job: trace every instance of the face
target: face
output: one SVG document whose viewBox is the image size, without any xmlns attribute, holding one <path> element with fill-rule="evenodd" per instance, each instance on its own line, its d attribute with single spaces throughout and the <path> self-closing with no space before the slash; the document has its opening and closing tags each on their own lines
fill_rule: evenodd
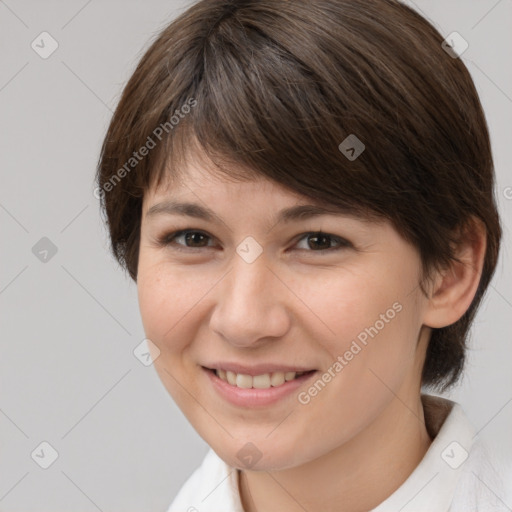
<svg viewBox="0 0 512 512">
<path fill-rule="evenodd" d="M 388 222 L 376 223 L 338 213 L 280 217 L 283 210 L 318 203 L 263 179 L 238 183 L 221 178 L 203 164 L 190 162 L 181 182 L 149 190 L 144 197 L 137 285 L 140 310 L 146 335 L 158 349 L 154 364 L 163 384 L 201 437 L 230 465 L 243 468 L 251 456 L 259 469 L 292 467 L 320 457 L 355 438 L 381 416 L 397 394 L 418 393 L 423 356 L 417 348 L 426 303 L 418 287 L 420 260 L 417 250 L 403 240 Z M 194 203 L 197 208 L 171 208 L 170 203 Z M 209 219 L 199 217 L 200 209 L 209 209 L 213 215 Z"/>
</svg>

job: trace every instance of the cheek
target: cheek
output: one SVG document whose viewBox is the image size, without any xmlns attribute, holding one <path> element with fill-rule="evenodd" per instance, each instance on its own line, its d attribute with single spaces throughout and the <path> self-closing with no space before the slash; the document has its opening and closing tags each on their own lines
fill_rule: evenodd
<svg viewBox="0 0 512 512">
<path fill-rule="evenodd" d="M 323 277 L 318 275 L 304 277 L 293 282 L 293 289 L 300 301 L 296 301 L 297 307 L 296 313 L 301 315 L 295 320 L 306 322 L 315 339 L 320 340 L 332 355 L 349 349 L 351 341 L 359 337 L 361 342 L 377 337 L 386 337 L 385 332 L 391 339 L 406 326 L 403 322 L 404 313 L 407 304 L 408 315 L 412 313 L 410 302 L 413 295 L 409 293 L 414 286 L 413 276 L 387 268 L 385 273 L 381 267 L 360 269 L 355 267 L 342 269 L 338 272 L 326 272 Z"/>
<path fill-rule="evenodd" d="M 154 366 L 163 384 L 183 412 L 188 415 L 194 412 L 194 404 L 190 402 L 190 392 L 196 396 L 197 392 L 189 381 L 191 360 L 189 352 L 197 322 L 197 317 L 200 313 L 201 298 L 210 287 L 203 276 L 200 280 L 196 272 L 178 271 L 167 264 L 158 262 L 151 265 L 143 259 L 139 264 L 139 270 L 137 283 L 139 307 L 145 334 L 160 350 L 159 357 L 154 361 Z M 188 418 L 194 424 L 194 416 Z"/>
<path fill-rule="evenodd" d="M 193 337 L 192 333 L 187 330 L 195 328 L 197 323 L 196 319 L 200 313 L 205 296 L 214 286 L 218 278 L 214 278 L 203 272 L 199 272 L 191 266 L 182 266 L 178 269 L 167 262 L 156 262 L 152 264 L 143 260 L 139 263 L 138 288 L 139 307 L 146 336 L 156 342 L 161 350 L 171 353 L 176 353 L 182 351 Z"/>
<path fill-rule="evenodd" d="M 311 311 L 318 312 L 318 318 L 309 314 L 311 331 L 322 346 L 326 355 L 323 371 L 329 370 L 341 356 L 342 371 L 338 365 L 332 372 L 344 377 L 335 379 L 344 389 L 354 396 L 369 399 L 375 391 L 375 387 L 397 389 L 414 361 L 419 324 L 419 311 L 415 302 L 415 294 L 411 292 L 415 284 L 415 268 L 395 268 L 379 269 L 362 272 L 354 271 L 341 273 L 335 278 L 325 283 L 322 289 L 307 288 L 305 283 L 302 292 L 308 299 L 308 305 Z"/>
<path fill-rule="evenodd" d="M 317 381 L 308 388 L 302 389 L 300 399 L 304 436 L 317 440 L 318 429 L 325 433 L 325 450 L 330 449 L 332 439 L 342 444 L 370 424 L 397 395 L 402 396 L 402 387 L 409 382 L 414 366 L 416 339 L 413 304 L 409 301 L 394 301 L 391 295 L 388 301 L 385 296 L 378 301 L 369 300 L 364 308 L 353 309 L 347 314 L 348 309 L 340 308 L 334 328 L 337 335 L 324 340 L 324 346 L 329 354 L 321 370 L 319 377 L 322 382 Z M 388 323 L 380 318 L 381 312 Z"/>
</svg>

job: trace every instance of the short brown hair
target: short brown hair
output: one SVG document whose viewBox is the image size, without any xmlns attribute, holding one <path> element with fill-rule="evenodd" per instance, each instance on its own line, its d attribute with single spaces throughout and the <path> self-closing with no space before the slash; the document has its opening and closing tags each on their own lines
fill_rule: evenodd
<svg viewBox="0 0 512 512">
<path fill-rule="evenodd" d="M 482 276 L 472 304 L 458 322 L 432 331 L 421 383 L 442 390 L 457 382 L 463 368 L 467 335 L 477 309 L 495 271 L 502 231 L 494 197 L 494 171 L 487 124 L 475 86 L 463 62 L 443 51 L 441 34 L 418 13 L 395 0 L 201 0 L 189 7 L 157 35 L 125 87 L 102 146 L 96 178 L 114 256 L 136 282 L 143 194 L 155 183 L 160 184 L 163 176 L 175 177 L 194 148 L 200 148 L 215 163 L 219 172 L 236 179 L 268 178 L 293 191 L 352 213 L 390 221 L 401 235 L 419 249 L 422 262 L 422 289 L 432 270 L 443 268 L 455 259 L 454 250 L 472 216 L 481 219 L 487 231 L 487 245 Z M 352 133 L 365 144 L 365 151 L 354 161 L 344 157 L 338 145 Z"/>
</svg>

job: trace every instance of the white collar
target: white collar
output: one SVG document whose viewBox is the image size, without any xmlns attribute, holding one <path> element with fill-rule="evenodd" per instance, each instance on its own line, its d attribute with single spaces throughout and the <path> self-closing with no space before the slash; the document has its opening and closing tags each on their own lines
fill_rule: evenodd
<svg viewBox="0 0 512 512">
<path fill-rule="evenodd" d="M 429 448 L 420 463 L 402 485 L 389 497 L 370 512 L 420 512 L 447 511 L 453 499 L 459 476 L 464 467 L 464 463 L 472 447 L 476 433 L 474 428 L 469 422 L 460 405 L 446 399 L 429 395 L 422 395 L 422 399 L 427 429 L 433 440 Z"/>
</svg>

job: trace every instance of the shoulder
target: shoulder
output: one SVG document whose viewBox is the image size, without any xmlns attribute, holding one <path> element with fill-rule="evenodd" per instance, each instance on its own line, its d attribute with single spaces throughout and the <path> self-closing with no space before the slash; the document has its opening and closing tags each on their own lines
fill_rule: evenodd
<svg viewBox="0 0 512 512">
<path fill-rule="evenodd" d="M 511 487 L 512 477 L 512 465 L 501 457 L 492 449 L 477 437 L 474 443 L 460 475 L 449 512 L 466 512 L 468 506 L 475 510 L 483 510 L 491 512 L 501 512 L 509 511 L 512 503 L 512 491 Z"/>
<path fill-rule="evenodd" d="M 238 484 L 238 475 L 236 469 L 230 467 L 210 448 L 199 467 L 194 471 L 181 488 L 166 512 L 243 512 L 239 503 Z"/>
<path fill-rule="evenodd" d="M 423 459 L 404 483 L 395 492 L 371 512 L 394 512 L 398 510 L 420 512 L 477 512 L 510 512 L 510 483 L 512 479 L 506 464 L 493 453 L 482 441 L 460 405 L 443 398 L 426 395 L 423 398 L 426 427 L 433 440 Z"/>
</svg>

